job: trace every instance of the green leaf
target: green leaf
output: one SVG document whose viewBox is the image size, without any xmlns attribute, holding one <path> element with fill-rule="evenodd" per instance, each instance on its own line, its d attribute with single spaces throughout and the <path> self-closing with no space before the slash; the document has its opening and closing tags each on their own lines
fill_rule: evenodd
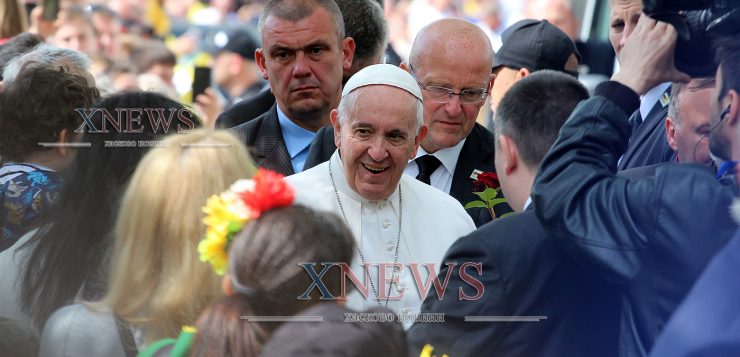
<svg viewBox="0 0 740 357">
<path fill-rule="evenodd" d="M 487 208 L 486 204 L 482 201 L 476 201 L 478 200 L 467 203 L 464 207 L 465 209 L 478 208 Z"/>
<path fill-rule="evenodd" d="M 516 212 L 509 212 L 507 213 L 502 215 L 498 218 L 502 218 L 516 214 Z"/>
<path fill-rule="evenodd" d="M 498 191 L 494 189 L 490 188 L 486 188 L 483 192 L 474 192 L 474 194 L 481 198 L 483 202 L 488 202 L 492 199 L 493 199 L 498 195 Z"/>
<path fill-rule="evenodd" d="M 505 203 L 508 201 L 504 198 L 493 198 L 487 201 L 487 202 L 490 207 L 503 203 Z"/>
</svg>

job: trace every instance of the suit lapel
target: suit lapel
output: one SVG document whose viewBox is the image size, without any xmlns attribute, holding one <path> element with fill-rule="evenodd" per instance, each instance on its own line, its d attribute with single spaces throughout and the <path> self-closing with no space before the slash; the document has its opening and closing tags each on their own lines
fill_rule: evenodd
<svg viewBox="0 0 740 357">
<path fill-rule="evenodd" d="M 658 101 L 655 105 L 648 116 L 642 123 L 635 133 L 634 137 L 631 138 L 623 159 L 619 163 L 619 169 L 622 170 L 630 165 L 631 162 L 636 159 L 635 156 L 645 150 L 644 146 L 651 145 L 650 138 L 654 131 L 660 129 L 658 128 L 663 122 L 667 109 L 663 108 Z"/>
<path fill-rule="evenodd" d="M 629 140 L 628 148 L 619 164 L 619 169 L 621 170 L 628 166 L 634 158 L 634 156 L 642 151 L 642 145 L 649 145 L 649 139 L 658 126 L 663 125 L 663 120 L 662 120 L 667 112 L 667 107 L 663 107 L 659 99 L 650 110 L 646 118 L 643 118 L 643 122 L 632 134 L 632 136 Z M 666 92 L 670 94 L 670 87 Z"/>
<path fill-rule="evenodd" d="M 477 169 L 486 172 L 491 172 L 495 171 L 493 164 L 493 150 L 492 141 L 489 145 L 485 145 L 487 142 L 480 131 L 485 129 L 476 125 L 468 136 L 466 141 L 461 150 L 454 172 L 450 190 L 450 195 L 459 201 L 463 205 L 478 198 L 473 195 L 473 181 L 470 177 L 473 171 Z"/>
<path fill-rule="evenodd" d="M 287 175 L 292 175 L 294 172 L 290 156 L 287 150 L 280 127 L 277 115 L 277 110 L 275 105 L 264 115 L 262 122 L 257 131 L 252 149 L 259 166 Z"/>
<path fill-rule="evenodd" d="M 473 181 L 470 177 L 474 170 L 480 170 L 484 172 L 495 172 L 493 164 L 494 156 L 493 136 L 484 128 L 476 123 L 473 129 L 467 138 L 458 158 L 450 189 L 450 195 L 464 205 L 479 198 L 473 194 Z M 476 226 L 479 227 L 492 220 L 491 216 L 486 209 L 478 208 L 475 208 L 466 210 L 473 220 Z"/>
</svg>

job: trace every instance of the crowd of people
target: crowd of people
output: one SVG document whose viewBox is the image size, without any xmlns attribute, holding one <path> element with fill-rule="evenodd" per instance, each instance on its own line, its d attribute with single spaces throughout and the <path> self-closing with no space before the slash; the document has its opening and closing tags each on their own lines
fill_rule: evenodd
<svg viewBox="0 0 740 357">
<path fill-rule="evenodd" d="M 643 13 L 641 0 L 609 0 L 610 40 L 620 69 L 597 87 L 578 79 L 589 55 L 577 41 L 577 26 L 569 0 L 527 0 L 517 9 L 483 1 L 274 0 L 244 4 L 238 1 L 117 1 L 86 3 L 71 0 L 37 6 L 16 0 L 0 1 L 0 351 L 17 356 L 495 356 L 732 356 L 740 354 L 740 290 L 732 283 L 740 262 L 740 172 L 740 39 L 732 35 L 714 35 L 715 74 L 695 76 L 677 70 L 674 59 L 678 30 Z M 740 18 L 732 13 L 721 20 L 740 28 Z M 209 67 L 203 87 L 201 66 Z"/>
</svg>

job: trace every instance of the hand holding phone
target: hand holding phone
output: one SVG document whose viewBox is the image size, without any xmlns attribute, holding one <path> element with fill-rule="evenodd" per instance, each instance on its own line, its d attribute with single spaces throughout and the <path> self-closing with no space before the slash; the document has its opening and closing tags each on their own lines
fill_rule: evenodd
<svg viewBox="0 0 740 357">
<path fill-rule="evenodd" d="M 196 66 L 194 70 L 194 78 L 192 86 L 192 101 L 194 104 L 198 95 L 204 93 L 206 88 L 211 87 L 211 68 L 209 67 Z"/>
</svg>

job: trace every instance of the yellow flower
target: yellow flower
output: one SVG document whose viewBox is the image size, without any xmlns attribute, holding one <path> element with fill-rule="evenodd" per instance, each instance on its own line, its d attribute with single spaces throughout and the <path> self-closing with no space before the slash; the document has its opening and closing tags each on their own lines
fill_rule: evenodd
<svg viewBox="0 0 740 357">
<path fill-rule="evenodd" d="M 214 270 L 218 275 L 222 275 L 226 272 L 228 260 L 228 254 L 227 250 L 229 241 L 226 235 L 209 228 L 206 235 L 206 238 L 199 242 L 198 249 L 201 261 L 210 263 Z"/>
<path fill-rule="evenodd" d="M 219 195 L 214 195 L 208 198 L 206 206 L 201 210 L 207 215 L 202 219 L 207 228 L 206 235 L 198 244 L 199 257 L 201 261 L 209 263 L 217 274 L 222 275 L 226 272 L 228 263 L 228 252 L 229 246 L 235 235 L 239 233 L 250 219 L 258 217 L 261 209 L 267 209 L 260 205 L 256 205 L 245 200 L 245 194 L 252 193 L 246 197 L 260 197 L 276 193 L 271 191 L 265 194 L 255 196 L 255 192 L 258 188 L 256 180 L 237 180 L 229 189 Z M 277 206 L 289 205 L 293 202 L 292 189 L 283 182 L 278 182 L 283 177 L 277 174 L 259 171 L 255 178 L 265 176 L 276 181 L 278 185 L 267 185 L 263 182 L 263 191 L 276 187 L 280 188 L 283 192 L 277 192 L 277 198 L 282 199 Z"/>
<path fill-rule="evenodd" d="M 235 194 L 225 193 L 220 195 L 213 195 L 208 199 L 203 211 L 206 215 L 202 222 L 208 227 L 206 237 L 199 243 L 198 248 L 200 255 L 200 260 L 211 264 L 216 273 L 220 275 L 224 274 L 227 268 L 228 256 L 228 248 L 232 235 L 240 230 L 248 220 L 250 214 L 248 210 Z"/>
<path fill-rule="evenodd" d="M 210 228 L 221 234 L 226 234 L 230 225 L 234 222 L 241 225 L 243 225 L 248 218 L 237 213 L 233 209 L 234 203 L 223 199 L 223 197 L 214 195 L 209 198 L 206 205 L 203 209 L 203 211 L 207 216 L 203 219 L 203 223 Z"/>
<path fill-rule="evenodd" d="M 425 344 L 420 354 L 420 357 L 431 357 L 431 353 L 433 352 L 433 347 L 429 344 Z"/>
<path fill-rule="evenodd" d="M 420 357 L 436 357 L 436 354 L 433 354 L 434 349 L 432 345 L 428 344 L 425 344 L 420 354 Z M 448 355 L 447 354 L 443 354 L 442 357 L 448 357 Z"/>
</svg>

